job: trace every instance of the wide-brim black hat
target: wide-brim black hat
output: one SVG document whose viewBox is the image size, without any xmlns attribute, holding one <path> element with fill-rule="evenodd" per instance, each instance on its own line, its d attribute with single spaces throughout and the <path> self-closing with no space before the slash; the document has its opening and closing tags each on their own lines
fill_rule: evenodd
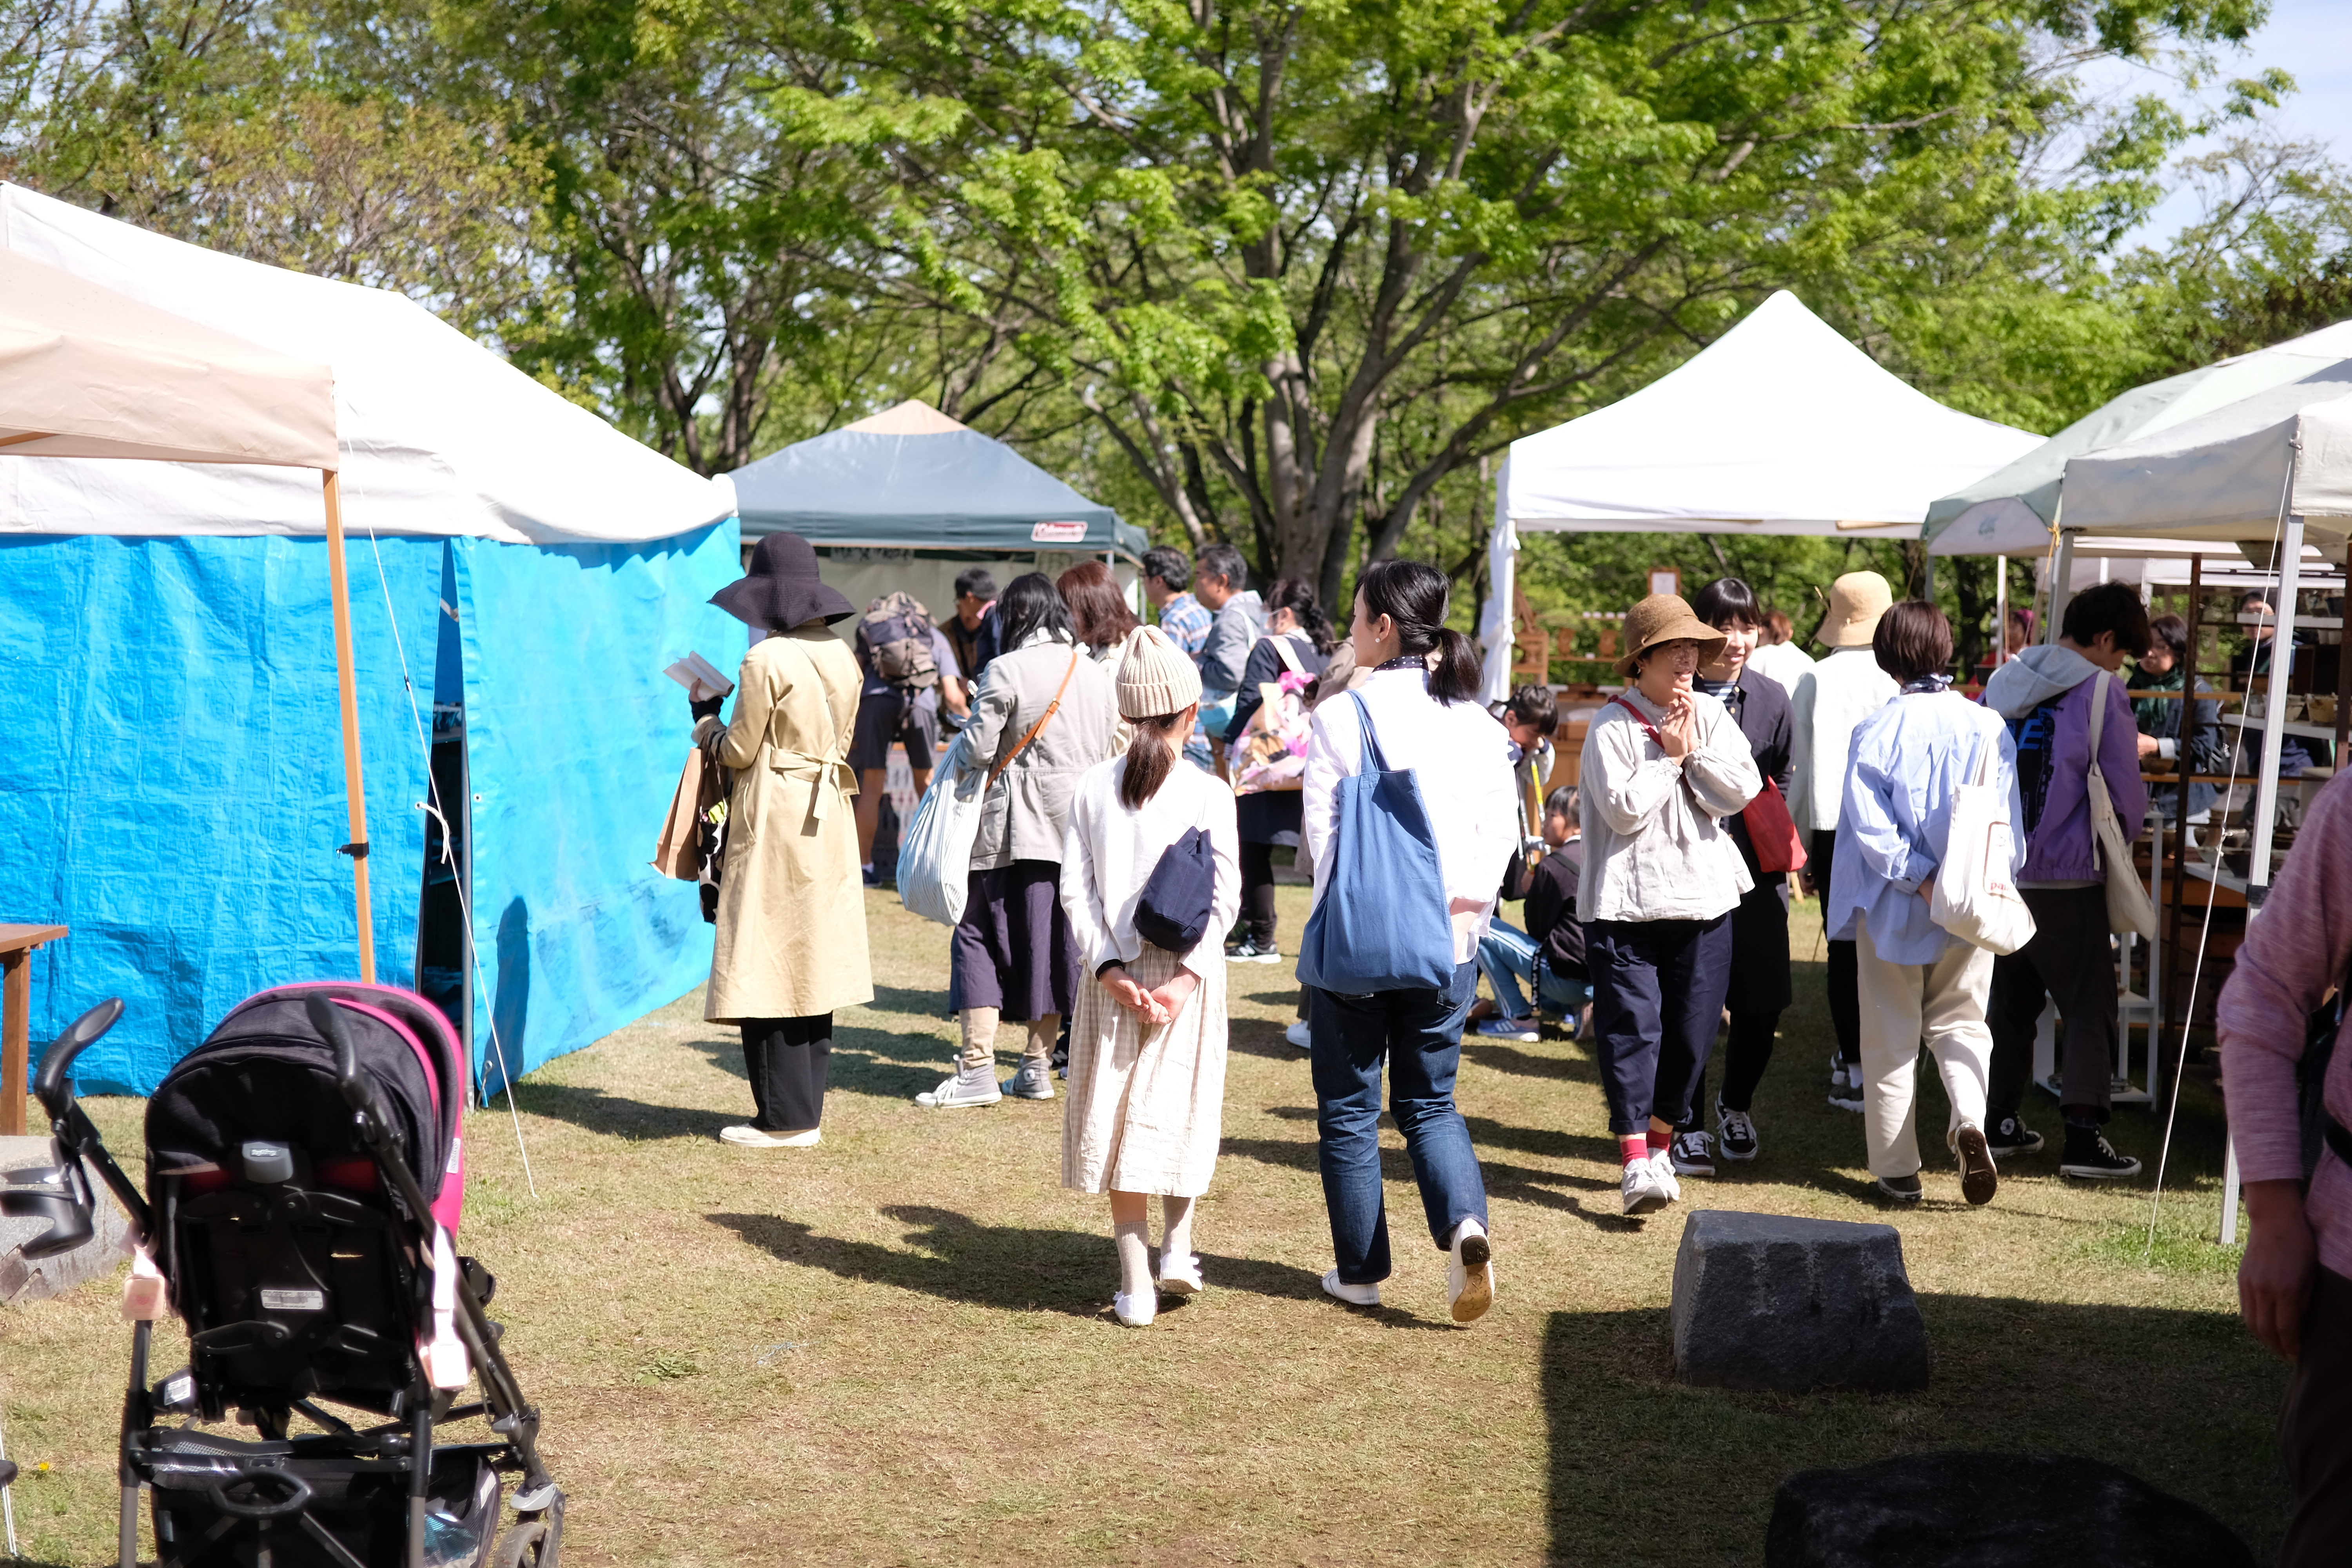
<svg viewBox="0 0 2352 1568">
<path fill-rule="evenodd" d="M 791 532 L 775 532 L 763 538 L 756 544 L 746 575 L 712 595 L 709 602 L 750 625 L 769 631 L 789 631 L 818 617 L 832 624 L 856 613 L 849 600 L 822 581 L 813 546 L 804 538 Z"/>
</svg>

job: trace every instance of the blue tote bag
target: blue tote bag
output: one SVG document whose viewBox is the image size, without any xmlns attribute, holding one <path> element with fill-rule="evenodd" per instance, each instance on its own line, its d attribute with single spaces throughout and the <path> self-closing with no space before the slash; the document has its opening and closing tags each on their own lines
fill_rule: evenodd
<svg viewBox="0 0 2352 1568">
<path fill-rule="evenodd" d="M 1437 990 L 1451 984 L 1455 975 L 1454 940 L 1433 824 L 1412 770 L 1389 770 L 1361 695 L 1350 692 L 1362 728 L 1360 772 L 1339 781 L 1337 821 L 1323 897 L 1307 922 L 1297 968 L 1302 983 L 1345 995 L 1409 989 Z"/>
</svg>

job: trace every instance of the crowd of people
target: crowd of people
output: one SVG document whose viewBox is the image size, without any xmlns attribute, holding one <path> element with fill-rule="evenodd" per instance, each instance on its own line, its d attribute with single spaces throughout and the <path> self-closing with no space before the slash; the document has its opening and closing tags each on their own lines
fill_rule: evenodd
<svg viewBox="0 0 2352 1568">
<path fill-rule="evenodd" d="M 1756 1102 L 1791 994 L 1790 894 L 1822 898 L 1832 1034 L 1830 1104 L 1858 1114 L 1870 1175 L 1890 1205 L 1921 1200 L 1916 1073 L 1924 1044 L 1951 1107 L 1945 1140 L 1968 1202 L 1991 1201 L 2002 1165 L 2039 1151 L 2022 1100 L 2044 1001 L 2063 1019 L 2061 1173 L 2095 1181 L 2137 1173 L 2104 1137 L 2115 1058 L 2116 986 L 2091 786 L 2133 838 L 2151 807 L 2138 758 L 2179 752 L 2184 702 L 2128 695 L 2116 673 L 2136 657 L 2147 692 L 2179 687 L 2184 637 L 2119 584 L 2075 595 L 2056 639 L 1997 662 L 1979 700 L 1952 689 L 1953 632 L 1942 612 L 1864 571 L 1834 583 L 1811 658 L 1745 582 L 1728 577 L 1632 606 L 1614 691 L 1586 722 L 1575 786 L 1549 789 L 1562 714 L 1550 687 L 1525 686 L 1489 709 L 1473 646 L 1448 626 L 1447 580 L 1423 563 L 1386 561 L 1362 572 L 1343 637 L 1305 581 L 1253 589 L 1237 551 L 1150 551 L 1139 576 L 1155 624 L 1142 626 L 1102 563 L 997 584 L 981 568 L 964 573 L 944 626 L 896 594 L 862 611 L 852 647 L 828 628 L 858 611 L 824 584 L 806 544 L 773 534 L 721 602 L 758 629 L 730 720 L 699 707 L 697 740 L 735 777 L 708 1016 L 740 1026 L 757 1115 L 722 1136 L 755 1148 L 816 1142 L 833 1011 L 870 998 L 859 882 L 873 882 L 871 807 L 889 746 L 907 745 L 921 786 L 944 724 L 984 790 L 950 948 L 958 1062 L 917 1105 L 941 1111 L 1065 1096 L 1064 1183 L 1108 1195 L 1120 1261 L 1118 1321 L 1150 1322 L 1160 1294 L 1202 1289 L 1190 1217 L 1215 1167 L 1226 1050 L 1225 965 L 1298 959 L 1303 988 L 1291 1041 L 1308 1053 L 1335 1263 L 1324 1284 L 1341 1301 L 1372 1303 L 1391 1268 L 1376 1136 L 1384 1080 L 1463 1322 L 1493 1300 L 1493 1247 L 1478 1162 L 1452 1094 L 1464 1034 L 1534 1041 L 1546 1017 L 1591 1042 L 1622 1163 L 1622 1211 L 1638 1217 L 1680 1200 L 1683 1182 L 1763 1154 Z M 1973 787 L 2005 804 L 2011 862 L 1985 871 L 2032 912 L 2032 940 L 1998 954 L 1948 917 L 1937 897 L 1958 799 Z M 1312 880 L 1308 927 L 1282 931 L 1274 890 L 1285 858 Z M 2153 802 L 2162 811 L 2210 809 L 2193 784 Z M 1144 1226 L 1151 1195 L 1164 1211 L 1156 1274 Z M 1371 863 L 1364 834 L 1403 833 Z"/>
</svg>

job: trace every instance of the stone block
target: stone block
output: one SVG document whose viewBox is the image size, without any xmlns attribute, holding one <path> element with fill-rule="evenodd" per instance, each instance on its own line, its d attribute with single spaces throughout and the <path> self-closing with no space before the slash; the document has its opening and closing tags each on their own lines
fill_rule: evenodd
<svg viewBox="0 0 2352 1568">
<path fill-rule="evenodd" d="M 1780 1486 L 1768 1528 L 1765 1568 L 2254 1568 L 2254 1558 L 2238 1536 L 2204 1511 L 2105 1463 L 2067 1456 L 1944 1452 L 1908 1455 L 1850 1469 L 1804 1471 Z"/>
<path fill-rule="evenodd" d="M 1677 1372 L 1695 1384 L 1791 1392 L 1827 1386 L 1903 1389 L 1925 1386 L 1930 1372 L 1925 1328 L 1904 1267 L 1899 1233 L 1893 1226 L 1704 1209 L 1689 1215 L 1678 1251 L 1670 1314 Z"/>
<path fill-rule="evenodd" d="M 111 1194 L 100 1185 L 97 1190 L 92 1240 L 64 1255 L 29 1260 L 18 1250 L 24 1243 L 47 1232 L 48 1220 L 0 1217 L 0 1303 L 37 1300 L 65 1293 L 90 1280 L 112 1275 L 123 1261 L 127 1222 Z M 52 1143 L 47 1136 L 0 1136 L 0 1173 L 26 1168 L 47 1168 L 54 1165 Z"/>
</svg>

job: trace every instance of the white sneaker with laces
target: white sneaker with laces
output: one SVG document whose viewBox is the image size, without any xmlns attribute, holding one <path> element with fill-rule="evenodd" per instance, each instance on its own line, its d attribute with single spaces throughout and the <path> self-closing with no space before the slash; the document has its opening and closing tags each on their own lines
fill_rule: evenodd
<svg viewBox="0 0 2352 1568">
<path fill-rule="evenodd" d="M 1627 1163 L 1623 1167 L 1622 1194 L 1622 1213 L 1630 1217 L 1645 1215 L 1665 1206 L 1673 1198 L 1661 1182 L 1654 1161 L 1645 1158 Z"/>
<path fill-rule="evenodd" d="M 1187 1253 L 1171 1257 L 1162 1250 L 1157 1284 L 1160 1294 L 1174 1296 L 1192 1296 L 1200 1294 L 1205 1289 L 1197 1254 Z"/>
<path fill-rule="evenodd" d="M 1710 1137 L 1703 1131 L 1675 1133 L 1666 1152 L 1673 1171 L 1676 1176 L 1691 1175 L 1711 1176 L 1717 1173 L 1710 1149 Z"/>
<path fill-rule="evenodd" d="M 1336 1267 L 1327 1271 L 1322 1280 L 1322 1288 L 1327 1294 L 1348 1305 L 1360 1307 L 1378 1307 L 1381 1302 L 1379 1284 L 1349 1284 L 1341 1281 Z"/>
<path fill-rule="evenodd" d="M 1671 1142 L 1668 1147 L 1655 1151 L 1650 1157 L 1649 1163 L 1659 1184 L 1665 1192 L 1669 1202 L 1678 1202 L 1682 1195 L 1675 1170 Z"/>
<path fill-rule="evenodd" d="M 1311 1036 L 1308 1022 L 1300 1018 L 1288 1026 L 1285 1032 L 1285 1038 L 1289 1045 L 1302 1051 L 1311 1051 Z"/>
</svg>

